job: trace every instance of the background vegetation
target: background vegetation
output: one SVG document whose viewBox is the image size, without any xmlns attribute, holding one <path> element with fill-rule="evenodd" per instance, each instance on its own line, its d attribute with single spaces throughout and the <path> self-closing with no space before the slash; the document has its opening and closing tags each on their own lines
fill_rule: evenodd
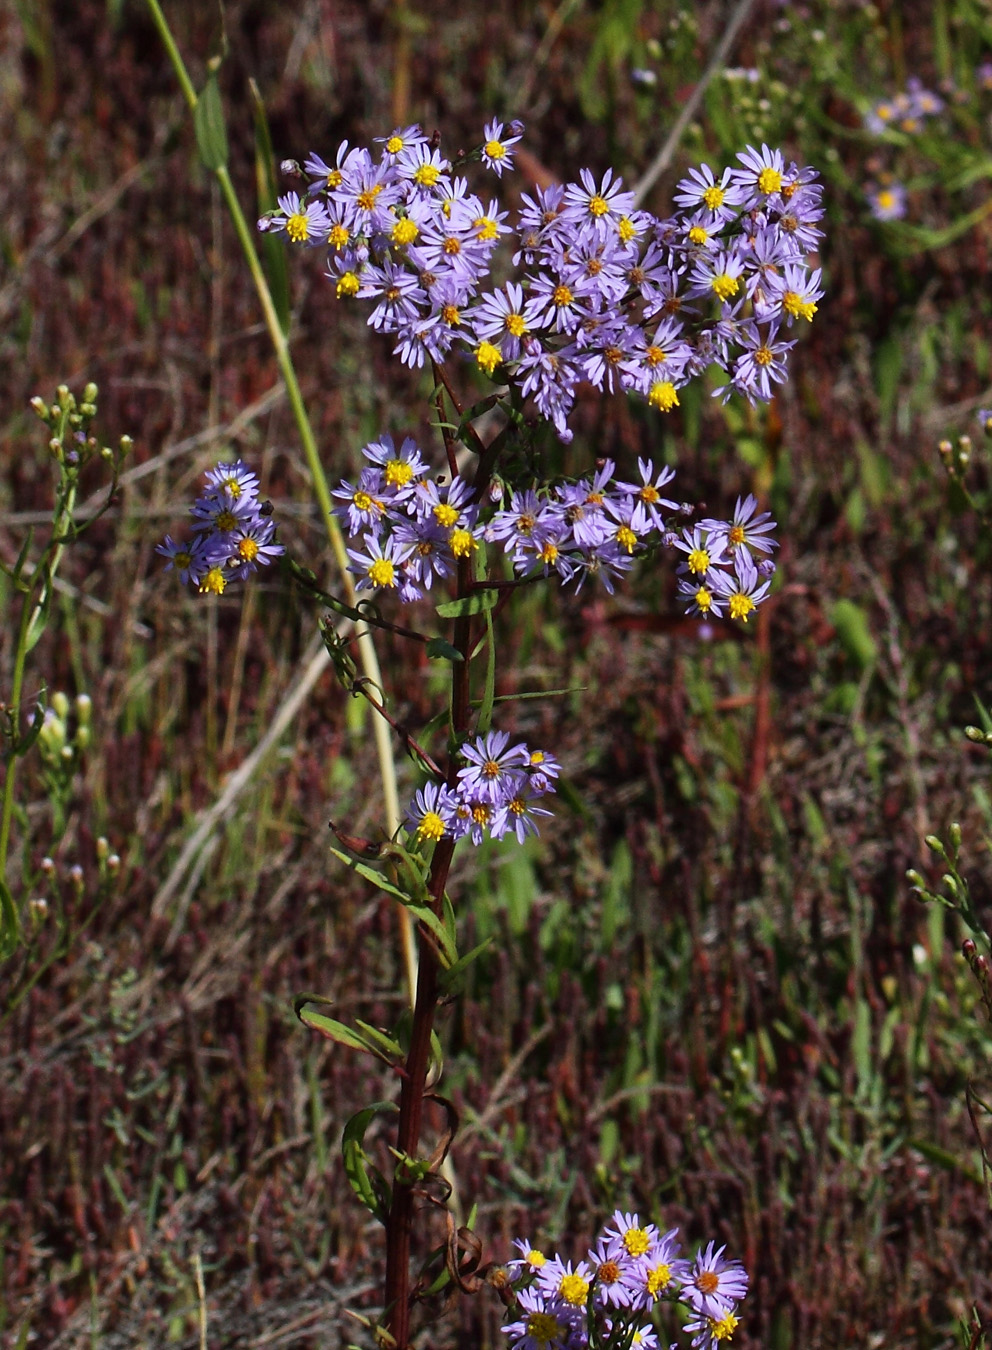
<svg viewBox="0 0 992 1350">
<path fill-rule="evenodd" d="M 589 397 L 569 457 L 670 458 L 683 491 L 718 515 L 755 490 L 780 521 L 780 580 L 774 600 L 746 632 L 682 619 L 671 573 L 642 574 L 615 597 L 532 594 L 499 636 L 504 688 L 582 691 L 516 705 L 516 730 L 562 755 L 567 785 L 540 842 L 455 857 L 467 929 L 499 935 L 443 1029 L 448 1087 L 464 1123 L 453 1156 L 459 1197 L 497 1260 L 517 1234 L 583 1246 L 615 1205 L 724 1240 L 754 1274 L 737 1347 L 955 1346 L 961 1319 L 992 1318 L 992 1223 L 966 1084 L 989 1093 L 990 1043 L 953 915 L 915 900 L 904 871 L 938 875 L 922 837 L 960 820 L 974 902 L 989 924 L 992 877 L 988 754 L 962 737 L 992 669 L 988 534 L 949 502 L 936 441 L 974 429 L 974 410 L 991 405 L 992 243 L 985 178 L 948 182 L 954 146 L 987 155 L 992 138 L 973 70 L 992 53 L 992 16 L 982 0 L 754 6 L 730 59 L 760 79 L 719 76 L 648 204 L 661 214 L 685 165 L 767 140 L 825 173 L 827 299 L 793 356 L 793 379 L 766 414 L 689 393 L 667 421 L 621 400 Z M 314 989 L 373 1023 L 392 1017 L 402 984 L 394 912 L 328 856 L 330 816 L 352 834 L 374 833 L 380 812 L 367 709 L 324 674 L 240 793 L 223 795 L 312 658 L 315 617 L 278 578 L 207 604 L 164 577 L 153 549 L 217 456 L 239 454 L 259 467 L 288 543 L 319 570 L 326 543 L 255 295 L 157 36 L 139 0 L 19 0 L 0 8 L 0 427 L 0 555 L 9 566 L 50 502 L 48 455 L 28 398 L 96 380 L 103 436 L 136 438 L 117 506 L 67 554 L 57 614 L 33 660 L 49 688 L 92 697 L 92 742 L 71 785 L 64 836 L 41 764 L 25 768 L 10 887 L 33 904 L 31 947 L 0 970 L 0 1344 L 54 1347 L 198 1346 L 229 1347 L 336 1347 L 350 1338 L 343 1310 L 376 1295 L 381 1252 L 336 1159 L 342 1122 L 370 1098 L 369 1065 L 309 1036 L 292 1015 L 293 994 Z M 471 146 L 492 113 L 528 123 L 517 184 L 613 166 L 633 182 L 654 156 L 726 25 L 725 5 L 623 0 L 458 5 L 439 21 L 412 0 L 226 0 L 225 94 L 234 181 L 250 215 L 256 214 L 252 78 L 265 100 L 277 159 L 368 140 L 407 120 L 442 129 L 446 146 Z M 431 443 L 424 386 L 326 285 L 316 253 L 292 256 L 293 351 L 330 475 L 353 472 L 361 446 L 383 428 Z M 914 182 L 914 233 L 874 222 L 861 189 L 884 168 L 861 113 L 914 75 L 967 93 Z M 487 1293 L 437 1308 L 423 1345 L 498 1345 L 499 1306 Z M 198 81 L 222 40 L 218 9 L 177 0 L 166 7 Z M 434 712 L 439 689 L 427 664 L 389 686 L 400 715 L 414 723 Z M 100 901 L 97 838 L 122 857 L 115 887 Z M 180 849 L 206 819 L 204 849 L 179 872 Z M 8 697 L 10 631 L 0 693 Z"/>
</svg>

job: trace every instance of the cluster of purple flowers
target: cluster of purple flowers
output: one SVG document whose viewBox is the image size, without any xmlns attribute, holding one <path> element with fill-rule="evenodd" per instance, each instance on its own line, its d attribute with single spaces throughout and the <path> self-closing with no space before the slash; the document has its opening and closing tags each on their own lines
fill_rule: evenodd
<svg viewBox="0 0 992 1350">
<path fill-rule="evenodd" d="M 865 114 L 864 121 L 866 129 L 875 134 L 896 130 L 906 134 L 916 134 L 921 130 L 926 119 L 940 113 L 944 107 L 944 101 L 935 93 L 925 87 L 916 76 L 908 81 L 906 90 L 893 96 L 873 103 Z"/>
<path fill-rule="evenodd" d="M 311 181 L 304 197 L 290 191 L 258 226 L 285 233 L 292 243 L 328 247 L 328 273 L 340 297 L 361 297 L 373 303 L 369 324 L 396 339 L 395 353 L 410 367 L 446 360 L 453 350 L 464 350 L 488 376 L 515 382 L 566 443 L 571 439 L 568 420 L 580 381 L 605 391 L 628 390 L 665 412 L 678 404 L 678 390 L 715 363 L 730 377 L 718 394 L 741 393 L 753 403 L 771 399 L 774 385 L 786 379 L 786 354 L 795 343 L 780 336 L 797 318 L 811 320 L 822 294 L 819 269 L 810 271 L 809 255 L 821 239 L 821 191 L 815 170 L 786 162 L 778 149 L 748 147 L 718 176 L 705 164 L 678 183 L 676 214 L 662 221 L 635 206 L 635 195 L 608 169 L 599 181 L 585 168 L 577 181 L 527 193 L 514 228 L 496 200 L 484 201 L 416 125 L 385 136 L 377 160 L 366 148 L 340 145 L 332 165 L 313 154 L 303 166 Z M 509 168 L 522 125 L 489 122 L 477 158 L 500 175 Z M 521 279 L 484 291 L 494 252 L 504 234 L 511 237 Z"/>
<path fill-rule="evenodd" d="M 768 591 L 774 566 L 769 556 L 777 544 L 769 537 L 775 525 L 752 496 L 738 501 L 732 521 L 707 520 L 680 529 L 662 513 L 681 515 L 688 509 L 663 495 L 675 474 L 669 467 L 656 471 L 651 460 L 638 460 L 639 482 L 615 481 L 613 460 L 601 460 L 592 476 L 577 481 L 513 491 L 506 496 L 498 484 L 480 506 L 466 480 L 457 475 L 448 486 L 432 478 L 418 446 L 408 437 L 398 450 L 388 435 L 364 448 L 367 465 L 360 473 L 357 484 L 343 480 L 333 494 L 352 540 L 360 536 L 363 547 L 348 550 L 358 589 L 395 589 L 403 601 L 422 598 L 436 579 L 453 576 L 459 563 L 488 542 L 502 546 L 518 578 L 555 575 L 579 588 L 588 576 L 599 576 L 608 592 L 650 546 L 664 545 L 685 555 L 679 569 L 679 592 L 692 613 L 720 617 L 725 609 L 744 622 Z"/>
<path fill-rule="evenodd" d="M 680 1302 L 692 1311 L 683 1329 L 691 1335 L 693 1350 L 716 1350 L 720 1342 L 729 1340 L 738 1324 L 737 1308 L 748 1289 L 748 1276 L 740 1261 L 724 1259 L 724 1249 L 711 1242 L 692 1261 L 680 1257 L 677 1228 L 662 1234 L 654 1224 L 641 1225 L 638 1215 L 617 1210 L 582 1262 L 565 1262 L 557 1254 L 550 1258 L 525 1240 L 514 1241 L 521 1255 L 507 1264 L 513 1281 L 515 1319 L 503 1327 L 513 1350 L 582 1350 L 591 1343 L 606 1347 L 642 1347 L 657 1350 L 658 1340 L 654 1327 L 644 1319 L 662 1300 Z"/>
<path fill-rule="evenodd" d="M 497 840 L 512 832 L 522 844 L 529 834 L 538 834 L 536 817 L 552 815 L 550 811 L 536 804 L 540 798 L 554 792 L 561 767 L 553 755 L 522 743 L 511 746 L 507 733 L 491 731 L 461 746 L 460 755 L 467 762 L 458 772 L 455 788 L 431 782 L 418 791 L 406 814 L 407 828 L 423 842 L 435 843 L 445 836 L 456 840 L 467 837 L 478 846 L 487 835 Z"/>
<path fill-rule="evenodd" d="M 275 541 L 275 529 L 270 504 L 259 500 L 259 478 L 239 459 L 233 463 L 221 463 L 207 473 L 206 486 L 191 508 L 194 534 L 190 542 L 175 542 L 169 534 L 155 550 L 169 559 L 166 570 L 176 570 L 183 584 L 192 583 L 202 592 L 222 593 L 229 581 L 245 579 L 261 565 L 267 565 L 285 549 Z"/>
</svg>

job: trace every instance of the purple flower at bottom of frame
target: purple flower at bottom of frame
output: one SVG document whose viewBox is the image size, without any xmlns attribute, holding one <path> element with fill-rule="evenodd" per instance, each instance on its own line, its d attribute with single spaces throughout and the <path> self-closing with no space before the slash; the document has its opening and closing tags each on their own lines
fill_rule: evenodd
<svg viewBox="0 0 992 1350">
<path fill-rule="evenodd" d="M 344 479 L 330 495 L 342 504 L 334 508 L 334 513 L 346 522 L 349 535 L 353 537 L 363 532 L 376 533 L 386 513 L 386 504 L 378 494 L 383 491 L 384 481 L 382 471 L 375 467 L 366 467 L 361 471 L 357 487 Z"/>
<path fill-rule="evenodd" d="M 601 1234 L 594 1247 L 587 1252 L 589 1261 L 595 1269 L 595 1288 L 597 1301 L 601 1306 L 630 1307 L 637 1293 L 636 1281 L 632 1278 L 633 1270 L 629 1259 L 623 1259 L 615 1242 Z"/>
<path fill-rule="evenodd" d="M 674 541 L 674 546 L 687 555 L 685 562 L 678 569 L 680 575 L 688 574 L 703 580 L 709 577 L 712 569 L 724 562 L 725 542 L 714 538 L 710 532 L 698 524 L 690 528 L 686 527 L 683 531 L 682 536 Z"/>
<path fill-rule="evenodd" d="M 634 1307 L 649 1310 L 665 1295 L 678 1289 L 690 1268 L 690 1263 L 679 1256 L 678 1229 L 674 1228 L 657 1238 L 651 1245 L 645 1254 L 634 1259 L 633 1278 L 636 1288 Z"/>
<path fill-rule="evenodd" d="M 427 474 L 429 467 L 414 439 L 407 436 L 397 452 L 391 435 L 383 434 L 377 442 L 372 442 L 365 446 L 362 453 L 370 463 L 382 470 L 385 489 L 394 488 L 396 497 L 407 495 L 416 479 Z"/>
<path fill-rule="evenodd" d="M 906 215 L 907 203 L 907 196 L 905 187 L 901 183 L 893 182 L 886 185 L 869 185 L 865 190 L 872 214 L 877 220 L 886 221 L 901 219 Z"/>
<path fill-rule="evenodd" d="M 508 780 L 515 786 L 515 776 L 527 761 L 528 754 L 527 747 L 521 744 L 510 746 L 508 732 L 491 731 L 471 742 L 461 745 L 460 753 L 469 763 L 458 772 L 459 794 L 468 797 L 477 797 L 495 806 L 501 806 L 506 802 L 505 789 Z"/>
<path fill-rule="evenodd" d="M 576 559 L 571 580 L 577 577 L 576 592 L 580 591 L 587 577 L 599 578 L 608 594 L 614 594 L 615 587 L 614 582 L 620 580 L 633 568 L 633 557 L 617 548 L 613 542 L 608 540 L 605 544 L 584 551 L 580 558 Z"/>
<path fill-rule="evenodd" d="M 503 1327 L 503 1331 L 510 1339 L 510 1350 L 565 1350 L 575 1323 L 574 1316 L 562 1306 L 547 1298 L 536 1288 L 520 1290 L 517 1297 L 521 1315 L 518 1320 Z"/>
<path fill-rule="evenodd" d="M 604 1228 L 604 1236 L 614 1244 L 616 1250 L 631 1258 L 637 1258 L 647 1254 L 660 1238 L 658 1227 L 653 1224 L 641 1225 L 638 1213 L 627 1213 L 619 1209 L 614 1212 L 610 1224 Z"/>
<path fill-rule="evenodd" d="M 406 814 L 407 828 L 423 841 L 436 842 L 451 832 L 455 816 L 455 796 L 445 785 L 430 782 L 417 792 Z"/>
<path fill-rule="evenodd" d="M 737 1260 L 724 1260 L 725 1246 L 717 1248 L 712 1240 L 704 1250 L 698 1253 L 689 1271 L 683 1276 L 680 1298 L 690 1303 L 695 1312 L 718 1319 L 745 1297 L 748 1289 L 749 1279 L 743 1264 Z"/>
<path fill-rule="evenodd" d="M 977 420 L 982 427 L 986 434 L 992 435 L 992 409 L 979 409 L 977 415 Z"/>
<path fill-rule="evenodd" d="M 772 324 L 764 336 L 759 331 L 742 328 L 737 336 L 745 349 L 735 362 L 731 384 L 715 391 L 713 396 L 722 396 L 725 403 L 731 390 L 744 395 L 752 405 L 759 401 L 768 402 L 773 395 L 773 384 L 786 382 L 788 375 L 786 359 L 788 351 L 795 345 L 795 340 L 777 341 L 778 324 Z"/>
<path fill-rule="evenodd" d="M 683 1330 L 692 1336 L 691 1345 L 694 1350 L 719 1350 L 720 1342 L 729 1342 L 739 1324 L 739 1320 L 734 1309 L 728 1309 L 717 1318 L 701 1314 L 684 1324 Z"/>
<path fill-rule="evenodd" d="M 280 213 L 261 218 L 258 223 L 258 228 L 263 231 L 285 232 L 291 243 L 314 246 L 321 243 L 327 238 L 331 224 L 324 206 L 317 201 L 304 202 L 295 191 L 278 198 Z"/>
<path fill-rule="evenodd" d="M 206 473 L 206 490 L 218 493 L 226 493 L 231 499 L 238 500 L 245 498 L 253 502 L 257 501 L 259 486 L 259 477 L 240 459 L 232 463 L 220 463 Z"/>
<path fill-rule="evenodd" d="M 524 1269 L 531 1273 L 536 1273 L 545 1265 L 548 1259 L 543 1252 L 527 1239 L 513 1239 L 513 1245 L 522 1255 L 518 1258 L 513 1258 L 505 1264 L 510 1271 L 516 1271 Z"/>
<path fill-rule="evenodd" d="M 560 1256 L 557 1255 L 538 1272 L 537 1284 L 540 1291 L 546 1298 L 557 1299 L 569 1308 L 577 1311 L 585 1308 L 588 1293 L 593 1277 L 593 1272 L 586 1262 L 580 1261 L 574 1267 L 572 1262 L 563 1262 Z"/>
</svg>

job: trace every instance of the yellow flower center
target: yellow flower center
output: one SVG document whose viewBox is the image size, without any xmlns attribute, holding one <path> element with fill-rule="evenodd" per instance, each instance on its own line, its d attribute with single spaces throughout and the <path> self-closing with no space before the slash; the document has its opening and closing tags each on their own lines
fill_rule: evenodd
<svg viewBox="0 0 992 1350">
<path fill-rule="evenodd" d="M 343 174 L 340 169 L 336 168 L 331 170 L 327 176 L 327 185 L 328 189 L 333 190 L 339 187 L 343 180 Z"/>
<path fill-rule="evenodd" d="M 218 513 L 214 521 L 215 529 L 221 532 L 230 532 L 237 526 L 237 520 L 233 513 L 229 509 L 224 509 Z"/>
<path fill-rule="evenodd" d="M 258 554 L 259 548 L 257 541 L 250 537 L 246 537 L 239 541 L 238 548 L 238 552 L 241 558 L 246 562 L 252 562 Z"/>
<path fill-rule="evenodd" d="M 420 186 L 431 188 L 435 186 L 440 176 L 440 172 L 438 168 L 431 164 L 425 164 L 418 167 L 413 176 L 414 181 Z"/>
<path fill-rule="evenodd" d="M 455 305 L 450 303 L 443 306 L 440 312 L 443 320 L 448 327 L 456 327 L 460 322 L 460 311 Z"/>
<path fill-rule="evenodd" d="M 645 362 L 651 369 L 664 363 L 666 359 L 666 354 L 663 349 L 655 345 L 649 345 L 645 352 Z"/>
<path fill-rule="evenodd" d="M 563 1277 L 560 1283 L 558 1292 L 564 1301 L 574 1306 L 583 1306 L 586 1302 L 589 1286 L 589 1282 L 577 1274 L 570 1274 Z"/>
<path fill-rule="evenodd" d="M 448 236 L 445 240 L 443 247 L 443 252 L 448 256 L 459 256 L 462 247 L 461 242 L 456 236 Z"/>
<path fill-rule="evenodd" d="M 731 617 L 747 624 L 748 616 L 755 608 L 753 600 L 745 594 L 738 592 L 730 597 L 729 605 Z"/>
<path fill-rule="evenodd" d="M 487 374 L 492 375 L 493 371 L 502 362 L 502 356 L 500 350 L 488 341 L 483 340 L 477 348 L 475 354 L 477 363 Z"/>
<path fill-rule="evenodd" d="M 449 529 L 457 523 L 458 513 L 456 509 L 447 503 L 440 503 L 432 509 L 434 517 L 443 528 Z"/>
<path fill-rule="evenodd" d="M 736 524 L 731 527 L 728 536 L 728 541 L 731 546 L 736 548 L 745 542 L 745 529 L 742 525 Z"/>
<path fill-rule="evenodd" d="M 478 548 L 478 542 L 469 530 L 462 528 L 453 531 L 449 539 L 449 544 L 455 557 L 461 559 L 469 557 L 472 551 Z"/>
<path fill-rule="evenodd" d="M 391 154 L 396 154 L 403 149 L 404 142 L 401 136 L 394 135 L 389 137 L 385 144 L 385 149 Z"/>
<path fill-rule="evenodd" d="M 621 218 L 618 224 L 618 235 L 622 243 L 626 244 L 636 237 L 637 232 L 637 228 L 634 223 L 626 216 Z"/>
<path fill-rule="evenodd" d="M 399 246 L 406 246 L 413 242 L 419 234 L 419 228 L 415 222 L 407 216 L 397 221 L 391 232 L 391 237 L 394 243 Z"/>
<path fill-rule="evenodd" d="M 526 1319 L 526 1325 L 528 1336 L 534 1340 L 539 1347 L 546 1347 L 560 1338 L 561 1328 L 557 1318 L 548 1313 L 540 1312 L 532 1312 Z"/>
<path fill-rule="evenodd" d="M 706 189 L 703 194 L 702 199 L 705 206 L 710 210 L 715 210 L 721 206 L 724 200 L 724 190 L 720 187 L 714 184 Z"/>
<path fill-rule="evenodd" d="M 619 545 L 626 550 L 628 554 L 632 554 L 637 541 L 637 536 L 629 526 L 625 525 L 620 525 L 617 530 L 615 537 Z"/>
<path fill-rule="evenodd" d="M 368 578 L 375 587 L 388 587 L 395 586 L 395 567 L 392 561 L 383 558 L 375 560 L 368 569 Z"/>
<path fill-rule="evenodd" d="M 649 392 L 648 401 L 650 405 L 659 409 L 664 412 L 668 412 L 675 406 L 679 406 L 679 401 L 674 385 L 669 381 L 660 381 L 653 384 Z"/>
<path fill-rule="evenodd" d="M 336 285 L 336 294 L 338 298 L 353 297 L 357 294 L 360 288 L 360 282 L 358 276 L 352 271 L 348 271 L 341 276 Z"/>
<path fill-rule="evenodd" d="M 757 365 L 764 367 L 772 363 L 773 357 L 773 353 L 765 344 L 755 350 L 754 355 L 754 360 Z"/>
<path fill-rule="evenodd" d="M 498 237 L 497 221 L 492 218 L 483 216 L 478 218 L 473 221 L 473 225 L 477 231 L 478 238 L 484 241 L 490 241 Z"/>
<path fill-rule="evenodd" d="M 649 1249 L 650 1239 L 646 1230 L 636 1227 L 632 1227 L 627 1229 L 623 1236 L 623 1243 L 628 1253 L 634 1257 L 641 1256 Z"/>
<path fill-rule="evenodd" d="M 691 227 L 688 234 L 690 242 L 697 245 L 701 245 L 705 243 L 709 236 L 709 232 L 702 226 L 697 224 Z"/>
<path fill-rule="evenodd" d="M 718 1320 L 710 1319 L 710 1330 L 713 1337 L 718 1341 L 731 1339 L 734 1331 L 739 1324 L 739 1319 L 732 1313 L 728 1312 L 723 1318 Z"/>
<path fill-rule="evenodd" d="M 737 293 L 739 286 L 738 279 L 725 272 L 713 278 L 711 288 L 721 301 L 725 301 Z"/>
<path fill-rule="evenodd" d="M 424 814 L 417 828 L 417 832 L 422 838 L 439 841 L 445 832 L 445 822 L 435 811 L 429 811 Z"/>
<path fill-rule="evenodd" d="M 526 323 L 521 315 L 514 313 L 507 315 L 505 322 L 505 328 L 511 335 L 518 338 L 524 335 L 528 331 Z"/>
<path fill-rule="evenodd" d="M 688 553 L 687 564 L 690 571 L 697 574 L 702 574 L 706 572 L 710 565 L 710 556 L 708 552 L 705 548 L 694 548 Z"/>
<path fill-rule="evenodd" d="M 779 190 L 783 181 L 781 172 L 771 167 L 765 167 L 758 176 L 757 184 L 759 191 L 765 194 L 771 194 Z"/>
<path fill-rule="evenodd" d="M 347 246 L 350 238 L 350 232 L 344 225 L 337 223 L 332 226 L 329 236 L 329 243 L 335 250 L 339 250 Z"/>
<path fill-rule="evenodd" d="M 539 1269 L 546 1264 L 547 1258 L 543 1253 L 536 1249 L 532 1249 L 527 1252 L 525 1259 L 528 1265 L 535 1269 Z"/>
<path fill-rule="evenodd" d="M 572 304 L 574 300 L 573 293 L 567 285 L 563 284 L 559 284 L 555 289 L 552 296 L 554 304 L 558 307 L 566 307 Z"/>
<path fill-rule="evenodd" d="M 506 149 L 498 140 L 489 140 L 484 147 L 484 152 L 487 157 L 494 160 L 502 160 L 506 154 Z"/>
<path fill-rule="evenodd" d="M 547 565 L 553 565 L 557 560 L 559 553 L 558 547 L 554 542 L 550 540 L 544 543 L 540 551 L 540 557 L 542 562 Z"/>
<path fill-rule="evenodd" d="M 646 504 L 653 505 L 657 503 L 660 499 L 660 495 L 654 486 L 650 484 L 645 484 L 639 491 L 637 495 L 639 499 Z"/>
<path fill-rule="evenodd" d="M 288 217 L 286 224 L 286 232 L 290 240 L 294 243 L 301 243 L 307 240 L 309 233 L 309 225 L 307 217 L 300 213 L 294 213 Z"/>
<path fill-rule="evenodd" d="M 200 593 L 214 593 L 219 595 L 223 593 L 227 583 L 220 566 L 213 566 L 204 576 L 201 580 L 198 588 Z"/>
<path fill-rule="evenodd" d="M 653 1299 L 668 1286 L 671 1276 L 670 1266 L 663 1263 L 649 1270 L 646 1283 L 647 1290 Z M 705 588 L 701 588 L 696 597 L 697 604 L 703 609 L 708 609 L 711 603 L 711 598 Z M 701 595 L 705 597 L 705 603 L 699 599 Z"/>
<path fill-rule="evenodd" d="M 382 184 L 376 184 L 371 187 L 362 191 L 357 195 L 356 202 L 357 207 L 364 211 L 369 211 L 374 208 L 376 201 L 382 190 Z"/>
<path fill-rule="evenodd" d="M 598 1268 L 597 1276 L 601 1284 L 609 1285 L 615 1283 L 620 1279 L 620 1267 L 615 1261 L 609 1260 L 602 1263 Z"/>
<path fill-rule="evenodd" d="M 714 1271 L 704 1271 L 697 1277 L 696 1284 L 699 1290 L 704 1294 L 708 1295 L 714 1293 L 719 1287 L 719 1277 Z"/>
</svg>

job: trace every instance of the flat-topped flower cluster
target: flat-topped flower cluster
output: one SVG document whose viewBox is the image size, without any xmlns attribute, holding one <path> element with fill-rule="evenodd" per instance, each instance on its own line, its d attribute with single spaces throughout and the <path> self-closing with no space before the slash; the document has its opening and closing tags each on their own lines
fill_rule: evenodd
<svg viewBox="0 0 992 1350">
<path fill-rule="evenodd" d="M 409 367 L 444 361 L 460 350 L 495 380 L 513 383 L 567 443 L 572 436 L 567 422 L 581 381 L 604 391 L 628 390 L 665 412 L 678 404 L 678 390 L 713 364 L 730 376 L 716 394 L 740 393 L 753 403 L 770 400 L 775 384 L 786 380 L 786 355 L 794 343 L 781 335 L 798 319 L 812 320 L 822 293 L 819 269 L 811 270 L 809 256 L 821 239 L 821 190 L 815 170 L 786 162 L 778 149 L 748 147 L 718 175 L 705 163 L 678 183 L 675 214 L 663 220 L 635 206 L 635 195 L 608 169 L 599 180 L 586 168 L 575 182 L 533 190 L 512 227 L 496 199 L 483 200 L 419 126 L 406 126 L 383 138 L 377 159 L 364 147 L 339 146 L 332 165 L 312 154 L 302 169 L 311 181 L 304 195 L 292 191 L 279 199 L 279 210 L 260 220 L 259 228 L 283 232 L 293 244 L 328 247 L 328 274 L 339 296 L 372 301 L 371 326 L 396 338 L 395 352 Z M 500 175 L 509 168 L 522 125 L 490 122 L 475 158 Z M 485 290 L 495 250 L 505 235 L 512 241 L 514 265 L 523 269 L 519 279 Z"/>
<path fill-rule="evenodd" d="M 457 474 L 448 485 L 432 477 L 418 445 L 407 437 L 398 449 L 387 434 L 364 448 L 365 465 L 356 483 L 343 480 L 333 494 L 337 511 L 353 540 L 360 540 L 362 547 L 349 549 L 350 569 L 357 577 L 357 589 L 393 589 L 404 602 L 423 598 L 437 579 L 446 579 L 488 541 L 503 548 L 518 579 L 555 575 L 579 588 L 588 576 L 599 577 L 608 591 L 650 547 L 666 546 L 682 553 L 679 594 L 692 613 L 720 617 L 725 610 L 744 622 L 768 592 L 774 565 L 768 556 L 777 545 L 769 536 L 774 526 L 767 513 L 756 514 L 756 499 L 739 500 L 731 522 L 707 519 L 690 528 L 679 522 L 687 509 L 664 494 L 674 477 L 674 470 L 639 459 L 639 482 L 616 481 L 614 461 L 605 458 L 588 478 L 507 492 L 496 482 L 480 503 L 467 481 Z"/>
<path fill-rule="evenodd" d="M 458 772 L 455 788 L 430 782 L 418 791 L 406 815 L 408 829 L 424 842 L 436 842 L 443 837 L 457 839 L 468 838 L 478 846 L 487 835 L 498 840 L 513 832 L 521 844 L 529 834 L 538 834 L 536 817 L 552 815 L 550 811 L 536 804 L 540 798 L 554 792 L 561 767 L 554 756 L 540 749 L 531 750 L 526 744 L 509 745 L 509 736 L 503 732 L 491 731 L 462 746 L 459 753 L 465 764 Z"/>
<path fill-rule="evenodd" d="M 642 1225 L 638 1215 L 617 1210 L 582 1262 L 565 1261 L 557 1254 L 550 1258 L 526 1240 L 514 1241 L 521 1254 L 506 1266 L 512 1280 L 514 1320 L 503 1326 L 512 1350 L 582 1350 L 591 1344 L 609 1350 L 628 1350 L 631 1346 L 657 1350 L 659 1337 L 647 1317 L 662 1301 L 682 1303 L 691 1311 L 683 1327 L 695 1350 L 716 1350 L 721 1341 L 729 1341 L 738 1324 L 737 1308 L 748 1289 L 748 1276 L 740 1261 L 724 1259 L 724 1249 L 711 1242 L 691 1260 L 681 1257 L 677 1228 L 662 1234 L 654 1223 Z"/>
<path fill-rule="evenodd" d="M 240 459 L 233 463 L 221 463 L 207 473 L 205 487 L 190 509 L 194 520 L 192 541 L 176 543 L 169 534 L 155 550 L 168 559 L 166 570 L 176 570 L 183 584 L 192 583 L 202 592 L 222 593 L 231 579 L 244 580 L 261 566 L 269 564 L 285 550 L 275 539 L 276 526 L 271 516 L 270 504 L 259 499 L 259 479 Z"/>
</svg>

